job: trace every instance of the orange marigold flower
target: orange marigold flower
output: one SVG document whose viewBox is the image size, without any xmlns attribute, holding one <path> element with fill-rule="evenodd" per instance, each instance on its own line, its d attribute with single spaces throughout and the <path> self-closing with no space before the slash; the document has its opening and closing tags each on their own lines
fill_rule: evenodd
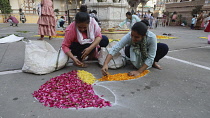
<svg viewBox="0 0 210 118">
<path fill-rule="evenodd" d="M 101 78 L 97 80 L 101 81 L 118 81 L 127 80 L 136 79 L 144 76 L 150 72 L 149 70 L 146 70 L 137 76 L 129 76 L 128 73 L 122 73 L 111 75 L 104 76 Z"/>
</svg>

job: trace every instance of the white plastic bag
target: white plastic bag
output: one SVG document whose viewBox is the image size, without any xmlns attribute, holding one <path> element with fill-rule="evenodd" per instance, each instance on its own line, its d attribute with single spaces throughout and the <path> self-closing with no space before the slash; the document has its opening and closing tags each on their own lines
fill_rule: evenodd
<svg viewBox="0 0 210 118">
<path fill-rule="evenodd" d="M 19 41 L 23 39 L 24 39 L 24 37 L 20 37 L 16 36 L 13 34 L 12 34 L 8 36 L 3 38 L 0 38 L 0 43 L 11 43 Z"/>
<path fill-rule="evenodd" d="M 61 48 L 58 52 L 47 42 L 45 41 L 31 41 L 29 40 L 28 42 L 24 42 L 26 43 L 25 52 L 25 57 L 24 64 L 21 71 L 26 72 L 37 74 L 45 74 L 50 73 L 54 71 L 62 68 L 63 67 L 64 67 L 68 60 L 68 57 L 62 50 Z"/>
<path fill-rule="evenodd" d="M 112 69 L 116 69 L 126 65 L 126 61 L 124 52 L 123 50 L 119 50 L 121 51 L 114 56 L 113 57 L 108 64 L 108 68 Z M 108 46 L 106 48 L 102 47 L 99 53 L 98 61 L 101 66 L 103 66 L 104 62 L 106 58 L 106 56 L 110 53 L 108 53 L 113 46 L 118 42 L 116 41 L 112 41 L 114 42 L 110 42 Z"/>
</svg>

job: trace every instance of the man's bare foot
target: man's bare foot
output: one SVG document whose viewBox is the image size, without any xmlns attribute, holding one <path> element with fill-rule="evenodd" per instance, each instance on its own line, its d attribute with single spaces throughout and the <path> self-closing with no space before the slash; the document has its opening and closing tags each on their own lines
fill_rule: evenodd
<svg viewBox="0 0 210 118">
<path fill-rule="evenodd" d="M 154 62 L 152 66 L 152 67 L 156 68 L 160 70 L 162 70 L 162 67 L 161 66 L 156 63 L 158 62 Z"/>
</svg>

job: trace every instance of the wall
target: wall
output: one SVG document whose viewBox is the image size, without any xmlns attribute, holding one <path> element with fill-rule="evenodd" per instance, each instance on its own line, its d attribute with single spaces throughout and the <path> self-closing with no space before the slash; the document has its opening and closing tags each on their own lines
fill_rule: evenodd
<svg viewBox="0 0 210 118">
<path fill-rule="evenodd" d="M 165 4 L 166 10 L 167 11 L 172 13 L 173 12 L 175 11 L 179 14 L 177 15 L 181 14 L 183 16 L 181 17 L 186 17 L 187 23 L 189 26 L 191 23 L 191 21 L 192 17 L 191 12 L 195 7 L 196 6 L 200 5 L 204 5 L 205 0 L 202 0 L 198 1 L 189 1 L 183 2 L 173 3 L 169 3 Z"/>
<path fill-rule="evenodd" d="M 59 9 L 59 11 L 65 11 L 66 9 L 66 0 L 53 0 L 54 8 L 55 9 Z"/>
<path fill-rule="evenodd" d="M 19 4 L 18 0 L 10 0 L 10 4 L 12 9 L 13 9 L 13 12 L 17 13 L 19 8 Z"/>
<path fill-rule="evenodd" d="M 26 23 L 35 23 L 36 24 L 38 20 L 39 16 L 38 15 L 30 14 L 25 14 L 27 22 L 26 20 Z M 3 23 L 5 19 L 4 16 L 5 18 L 4 14 L 0 14 L 0 23 Z M 11 15 L 16 17 L 21 24 L 20 20 L 20 18 L 19 14 L 11 14 Z"/>
<path fill-rule="evenodd" d="M 128 8 L 127 10 L 128 4 L 126 3 L 114 3 L 102 2 L 98 2 L 100 3 L 95 4 L 97 3 L 87 3 L 89 9 L 94 10 L 98 11 L 97 12 L 97 15 L 102 24 L 102 27 L 106 28 L 110 28 L 118 25 L 118 24 L 126 19 L 126 15 L 125 15 L 128 10 Z"/>
</svg>

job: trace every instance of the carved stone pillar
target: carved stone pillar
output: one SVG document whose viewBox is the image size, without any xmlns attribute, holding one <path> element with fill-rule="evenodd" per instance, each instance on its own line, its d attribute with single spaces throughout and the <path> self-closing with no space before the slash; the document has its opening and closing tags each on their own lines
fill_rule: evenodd
<svg viewBox="0 0 210 118">
<path fill-rule="evenodd" d="M 124 0 L 120 1 L 123 3 L 113 3 L 113 1 L 111 0 L 107 0 L 107 2 L 99 2 L 96 4 L 90 2 L 86 2 L 86 3 L 88 7 L 88 9 L 95 10 L 97 11 L 97 16 L 101 22 L 102 23 L 102 27 L 110 28 L 118 25 L 118 24 L 126 19 L 126 15 L 125 15 L 128 10 L 127 7 L 128 9 L 128 3 Z"/>
<path fill-rule="evenodd" d="M 107 0 L 107 3 L 113 3 L 113 0 Z"/>
</svg>

